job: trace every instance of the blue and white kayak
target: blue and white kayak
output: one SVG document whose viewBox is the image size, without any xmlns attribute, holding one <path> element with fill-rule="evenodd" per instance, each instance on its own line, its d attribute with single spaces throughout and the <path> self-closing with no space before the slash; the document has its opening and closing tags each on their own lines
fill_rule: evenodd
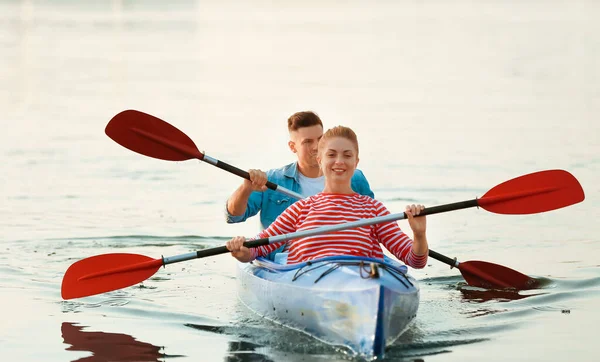
<svg viewBox="0 0 600 362">
<path fill-rule="evenodd" d="M 262 317 L 307 334 L 328 344 L 346 347 L 356 354 L 368 359 L 383 356 L 386 346 L 394 342 L 410 325 L 415 319 L 419 303 L 419 288 L 416 280 L 407 274 L 407 267 L 394 261 L 352 256 L 333 256 L 296 264 L 284 265 L 260 258 L 250 263 L 238 263 L 239 299 L 251 310 Z"/>
</svg>

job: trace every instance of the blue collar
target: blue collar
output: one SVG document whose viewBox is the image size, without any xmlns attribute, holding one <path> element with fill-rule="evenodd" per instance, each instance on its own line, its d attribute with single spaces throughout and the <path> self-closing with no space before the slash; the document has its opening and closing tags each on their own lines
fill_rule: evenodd
<svg viewBox="0 0 600 362">
<path fill-rule="evenodd" d="M 294 163 L 287 165 L 284 170 L 284 176 L 290 178 L 294 179 L 297 182 L 299 182 L 298 175 L 298 164 L 299 163 L 295 162 Z"/>
</svg>

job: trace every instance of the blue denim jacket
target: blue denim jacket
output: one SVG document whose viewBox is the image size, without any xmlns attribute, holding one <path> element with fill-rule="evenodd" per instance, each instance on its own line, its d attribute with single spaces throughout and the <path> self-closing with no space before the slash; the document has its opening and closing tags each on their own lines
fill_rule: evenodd
<svg viewBox="0 0 600 362">
<path fill-rule="evenodd" d="M 227 223 L 237 223 L 242 222 L 260 212 L 260 221 L 264 230 L 289 206 L 298 200 L 273 190 L 268 189 L 263 192 L 252 192 L 248 201 L 246 210 L 244 214 L 239 216 L 232 216 L 225 206 L 225 211 Z M 277 169 L 272 169 L 266 172 L 268 180 L 291 191 L 298 192 L 300 187 L 298 173 L 297 161 Z M 357 169 L 354 174 L 351 180 L 351 186 L 354 191 L 360 194 L 374 198 L 374 194 L 370 188 L 369 184 L 362 172 Z"/>
</svg>

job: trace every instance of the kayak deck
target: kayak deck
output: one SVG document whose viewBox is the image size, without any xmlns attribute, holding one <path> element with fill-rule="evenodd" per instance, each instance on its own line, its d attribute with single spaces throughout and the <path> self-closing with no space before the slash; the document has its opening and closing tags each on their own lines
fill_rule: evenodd
<svg viewBox="0 0 600 362">
<path fill-rule="evenodd" d="M 283 265 L 260 258 L 251 263 L 238 263 L 239 298 L 248 308 L 260 316 L 285 326 L 305 333 L 328 344 L 347 347 L 354 353 L 369 358 L 383 356 L 385 348 L 400 336 L 409 326 L 416 316 L 419 302 L 419 288 L 415 279 L 406 274 L 407 267 L 393 261 L 351 256 L 334 256 L 297 264 Z"/>
</svg>

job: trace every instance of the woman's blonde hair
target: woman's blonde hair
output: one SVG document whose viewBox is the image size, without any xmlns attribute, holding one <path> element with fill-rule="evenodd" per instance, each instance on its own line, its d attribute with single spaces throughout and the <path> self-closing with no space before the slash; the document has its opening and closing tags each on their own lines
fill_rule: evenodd
<svg viewBox="0 0 600 362">
<path fill-rule="evenodd" d="M 356 148 L 357 156 L 359 151 L 358 140 L 356 135 L 354 131 L 348 127 L 342 126 L 337 126 L 327 130 L 323 135 L 319 142 L 318 146 L 319 152 L 321 151 L 323 146 L 327 140 L 337 137 L 345 138 L 349 140 L 353 143 Z"/>
</svg>

